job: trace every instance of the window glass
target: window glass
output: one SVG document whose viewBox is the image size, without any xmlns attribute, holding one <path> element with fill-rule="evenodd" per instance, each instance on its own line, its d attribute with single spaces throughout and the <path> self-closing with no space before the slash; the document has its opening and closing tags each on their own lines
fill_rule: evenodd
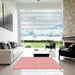
<svg viewBox="0 0 75 75">
<path fill-rule="evenodd" d="M 41 37 L 39 36 L 47 37 L 45 36 L 53 37 L 62 36 L 63 28 L 62 14 L 62 10 L 19 10 L 20 16 L 21 31 L 21 33 L 24 37 L 25 40 L 26 38 L 26 36 L 34 36 L 39 37 L 37 36 Z"/>
</svg>

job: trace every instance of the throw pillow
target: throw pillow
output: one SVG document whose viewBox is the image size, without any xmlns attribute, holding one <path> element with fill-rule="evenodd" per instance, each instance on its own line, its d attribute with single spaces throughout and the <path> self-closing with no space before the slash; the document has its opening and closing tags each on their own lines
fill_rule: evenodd
<svg viewBox="0 0 75 75">
<path fill-rule="evenodd" d="M 8 47 L 6 43 L 2 42 L 0 42 L 0 49 L 8 49 Z"/>
<path fill-rule="evenodd" d="M 8 43 L 7 42 L 8 49 L 11 49 L 11 45 Z"/>
<path fill-rule="evenodd" d="M 17 47 L 17 43 L 15 42 L 10 42 L 12 48 L 16 48 Z"/>
</svg>

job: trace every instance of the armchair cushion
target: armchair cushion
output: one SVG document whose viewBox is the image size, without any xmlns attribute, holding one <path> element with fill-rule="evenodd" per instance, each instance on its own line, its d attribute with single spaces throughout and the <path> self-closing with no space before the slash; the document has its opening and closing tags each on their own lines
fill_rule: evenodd
<svg viewBox="0 0 75 75">
<path fill-rule="evenodd" d="M 46 45 L 46 48 L 54 49 L 56 45 L 55 42 L 50 41 L 49 45 Z"/>
<path fill-rule="evenodd" d="M 54 42 L 50 42 L 50 47 L 54 47 L 55 45 L 55 43 Z"/>
<path fill-rule="evenodd" d="M 69 47 L 69 51 L 73 53 L 75 53 L 75 44 L 71 44 Z"/>
</svg>

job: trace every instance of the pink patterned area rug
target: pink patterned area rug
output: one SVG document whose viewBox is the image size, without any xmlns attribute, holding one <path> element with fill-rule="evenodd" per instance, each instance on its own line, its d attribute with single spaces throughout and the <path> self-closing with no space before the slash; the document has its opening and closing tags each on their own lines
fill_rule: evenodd
<svg viewBox="0 0 75 75">
<path fill-rule="evenodd" d="M 17 63 L 14 67 L 14 69 L 62 69 L 62 68 L 53 58 L 49 57 L 22 57 Z"/>
</svg>

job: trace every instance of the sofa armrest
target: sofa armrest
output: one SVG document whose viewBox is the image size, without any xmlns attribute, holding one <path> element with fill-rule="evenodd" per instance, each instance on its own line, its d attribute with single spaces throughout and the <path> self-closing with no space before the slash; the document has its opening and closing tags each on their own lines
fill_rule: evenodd
<svg viewBox="0 0 75 75">
<path fill-rule="evenodd" d="M 0 64 L 11 64 L 13 60 L 13 57 L 12 50 L 0 50 Z"/>
</svg>

